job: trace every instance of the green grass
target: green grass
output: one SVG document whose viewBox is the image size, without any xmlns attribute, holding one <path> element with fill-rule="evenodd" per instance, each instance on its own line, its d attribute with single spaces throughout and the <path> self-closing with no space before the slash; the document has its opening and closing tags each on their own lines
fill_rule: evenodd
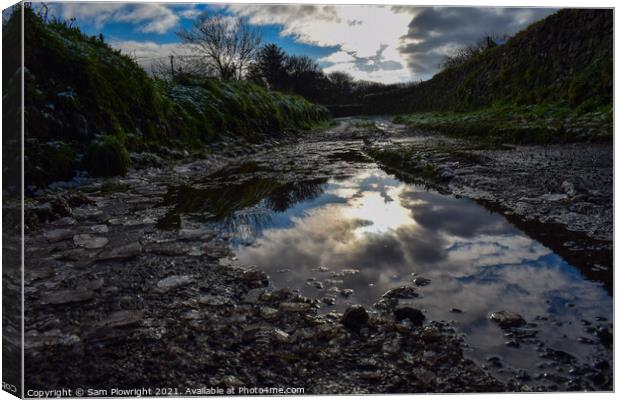
<svg viewBox="0 0 620 400">
<path fill-rule="evenodd" d="M 449 135 L 494 143 L 513 143 L 520 144 L 535 143 L 539 144 L 586 141 L 610 141 L 613 134 L 613 110 L 611 106 L 605 106 L 592 109 L 585 108 L 576 110 L 565 106 L 549 104 L 531 106 L 498 105 L 472 112 L 429 112 L 398 115 L 394 119 L 394 123 L 402 123 L 414 128 L 432 131 L 438 131 Z"/>
<path fill-rule="evenodd" d="M 177 148 L 198 152 L 207 144 L 219 141 L 226 137 L 237 136 L 249 142 L 258 142 L 290 130 L 306 131 L 323 127 L 332 119 L 327 109 L 309 102 L 302 97 L 273 92 L 249 82 L 225 82 L 214 79 L 180 79 L 172 83 L 152 79 L 133 59 L 112 48 L 99 37 L 86 35 L 66 22 L 55 20 L 46 23 L 27 6 L 24 11 L 25 53 L 25 136 L 31 145 L 26 147 L 29 164 L 25 177 L 28 184 L 43 185 L 57 179 L 69 179 L 78 169 L 85 169 L 98 176 L 107 176 L 125 173 L 129 165 L 127 152 L 157 152 L 164 149 Z M 20 21 L 21 13 L 16 12 L 3 27 L 4 42 L 19 52 Z M 3 73 L 4 97 L 20 95 L 16 71 L 21 67 L 7 62 Z M 3 117 L 18 111 L 13 107 L 4 111 Z M 49 172 L 52 164 L 57 166 L 58 172 Z"/>
</svg>

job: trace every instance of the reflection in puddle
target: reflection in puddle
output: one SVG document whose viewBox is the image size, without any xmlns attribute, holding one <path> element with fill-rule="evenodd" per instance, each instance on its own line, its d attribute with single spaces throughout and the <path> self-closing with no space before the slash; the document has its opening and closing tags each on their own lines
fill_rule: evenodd
<svg viewBox="0 0 620 400">
<path fill-rule="evenodd" d="M 213 194 L 206 196 L 200 203 L 205 207 L 191 212 L 208 212 L 222 220 L 218 225 L 231 233 L 231 241 L 240 264 L 253 265 L 269 273 L 273 286 L 296 288 L 307 296 L 336 299 L 333 306 L 324 305 L 322 311 L 343 310 L 349 304 L 363 304 L 370 308 L 389 288 L 411 283 L 416 276 L 430 280 L 429 284 L 418 288 L 419 298 L 408 300 L 433 320 L 454 320 L 458 330 L 466 334 L 466 343 L 471 347 L 470 356 L 480 361 L 491 355 L 500 355 L 510 366 L 536 373 L 536 365 L 540 360 L 536 340 L 517 349 L 506 346 L 507 336 L 487 318 L 492 311 L 509 310 L 521 314 L 528 322 L 535 323 L 529 327 L 547 346 L 566 351 L 588 362 L 604 350 L 599 344 L 582 344 L 578 338 L 594 336 L 585 330 L 582 321 L 612 320 L 612 299 L 600 284 L 585 280 L 579 271 L 553 252 L 514 227 L 501 215 L 490 212 L 473 201 L 437 194 L 414 185 L 405 184 L 376 168 L 367 170 L 347 179 L 311 182 L 307 184 L 271 185 L 228 187 L 227 192 L 217 191 L 217 197 L 233 205 L 223 214 Z M 342 289 L 352 289 L 353 293 L 345 297 Z M 191 211 L 187 208 L 177 211 L 183 213 Z M 247 217 L 261 215 L 259 219 Z"/>
</svg>

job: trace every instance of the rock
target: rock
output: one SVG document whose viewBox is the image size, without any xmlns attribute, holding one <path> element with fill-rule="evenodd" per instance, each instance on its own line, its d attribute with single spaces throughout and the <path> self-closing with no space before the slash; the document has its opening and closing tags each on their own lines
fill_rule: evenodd
<svg viewBox="0 0 620 400">
<path fill-rule="evenodd" d="M 49 231 L 44 232 L 43 235 L 48 242 L 53 243 L 69 239 L 74 236 L 74 231 L 67 229 L 54 229 Z"/>
<path fill-rule="evenodd" d="M 409 299 L 413 298 L 418 297 L 418 295 L 415 288 L 411 286 L 405 286 L 407 285 L 392 289 L 391 289 L 382 295 L 382 298 L 405 299 Z"/>
<path fill-rule="evenodd" d="M 451 308 L 450 312 L 451 311 L 453 313 L 462 313 L 464 312 L 460 309 L 456 308 Z"/>
<path fill-rule="evenodd" d="M 215 233 L 212 231 L 204 229 L 180 229 L 178 233 L 180 239 L 189 241 L 194 240 L 209 240 L 215 237 Z"/>
<path fill-rule="evenodd" d="M 76 246 L 85 248 L 90 249 L 99 249 L 105 247 L 109 242 L 108 238 L 94 236 L 89 234 L 78 234 L 73 237 L 73 241 Z"/>
<path fill-rule="evenodd" d="M 323 303 L 330 306 L 335 304 L 336 303 L 336 299 L 332 297 L 324 297 L 321 299 Z"/>
<path fill-rule="evenodd" d="M 358 330 L 362 328 L 368 321 L 369 317 L 367 312 L 363 306 L 359 305 L 352 305 L 347 308 L 344 313 L 341 319 L 341 323 L 347 328 L 351 330 Z"/>
<path fill-rule="evenodd" d="M 565 181 L 561 184 L 561 188 L 568 196 L 573 197 L 577 195 L 578 191 L 574 183 L 569 181 Z"/>
<path fill-rule="evenodd" d="M 69 289 L 70 290 L 63 290 L 47 294 L 42 297 L 41 302 L 43 304 L 47 304 L 58 305 L 63 304 L 83 302 L 91 300 L 95 297 L 95 293 L 91 290 L 81 289 L 77 289 L 73 290 Z"/>
<path fill-rule="evenodd" d="M 278 310 L 274 308 L 265 306 L 264 307 L 260 307 L 259 312 L 259 313 L 263 318 L 268 319 L 272 319 L 276 317 L 278 313 Z"/>
<path fill-rule="evenodd" d="M 455 174 L 453 170 L 449 168 L 445 167 L 440 169 L 438 176 L 441 180 L 447 181 L 452 180 L 455 176 Z"/>
<path fill-rule="evenodd" d="M 613 344 L 613 333 L 610 327 L 601 326 L 596 329 L 596 335 L 599 340 L 604 346 L 609 347 Z"/>
<path fill-rule="evenodd" d="M 423 277 L 415 277 L 412 282 L 417 286 L 425 286 L 431 283 L 431 280 Z"/>
<path fill-rule="evenodd" d="M 279 305 L 280 310 L 287 312 L 303 312 L 308 311 L 311 307 L 312 306 L 308 303 L 296 302 L 284 302 Z"/>
<path fill-rule="evenodd" d="M 409 319 L 415 326 L 420 326 L 424 323 L 425 318 L 424 314 L 419 310 L 415 308 L 407 306 L 401 306 L 394 309 L 394 315 L 397 320 L 401 321 L 405 319 Z"/>
<path fill-rule="evenodd" d="M 139 242 L 133 242 L 128 244 L 105 250 L 97 256 L 97 261 L 112 261 L 127 260 L 136 257 L 142 253 L 142 247 Z"/>
<path fill-rule="evenodd" d="M 492 313 L 489 318 L 493 321 L 499 324 L 499 326 L 503 329 L 522 326 L 526 324 L 526 322 L 521 315 L 513 312 L 507 311 L 498 311 Z"/>
<path fill-rule="evenodd" d="M 342 289 L 340 292 L 340 294 L 344 297 L 350 297 L 354 292 L 354 290 L 352 289 Z"/>
<path fill-rule="evenodd" d="M 115 328 L 126 327 L 134 325 L 141 323 L 144 318 L 144 312 L 137 310 L 122 310 L 111 313 L 106 319 L 102 320 L 95 324 L 98 327 Z"/>
<path fill-rule="evenodd" d="M 197 302 L 202 305 L 213 306 L 221 306 L 231 304 L 231 300 L 228 298 L 223 296 L 213 295 L 206 295 L 199 298 L 198 298 Z"/>
<path fill-rule="evenodd" d="M 41 348 L 44 350 L 54 346 L 62 345 L 63 346 L 70 346 L 78 343 L 82 340 L 76 335 L 62 333 L 58 328 L 41 333 L 37 332 L 28 332 L 25 336 L 23 343 L 24 348 L 28 350 Z"/>
<path fill-rule="evenodd" d="M 307 282 L 307 286 L 308 285 L 317 289 L 323 289 L 324 287 L 323 283 L 319 281 L 313 281 L 311 282 Z"/>
<path fill-rule="evenodd" d="M 150 253 L 167 256 L 179 256 L 188 255 L 192 249 L 188 245 L 174 241 L 166 241 L 168 242 L 156 243 L 152 243 L 145 246 L 145 251 Z"/>
<path fill-rule="evenodd" d="M 108 226 L 104 224 L 100 224 L 102 225 L 94 225 L 90 227 L 90 230 L 93 232 L 101 234 L 102 233 L 107 233 L 109 230 Z"/>
<path fill-rule="evenodd" d="M 268 286 L 268 276 L 265 272 L 261 271 L 254 270 L 245 271 L 242 275 L 242 280 L 251 286 L 255 287 Z"/>
<path fill-rule="evenodd" d="M 162 292 L 166 292 L 173 289 L 186 285 L 193 282 L 195 278 L 190 275 L 173 275 L 159 281 L 157 284 L 157 289 Z"/>
</svg>

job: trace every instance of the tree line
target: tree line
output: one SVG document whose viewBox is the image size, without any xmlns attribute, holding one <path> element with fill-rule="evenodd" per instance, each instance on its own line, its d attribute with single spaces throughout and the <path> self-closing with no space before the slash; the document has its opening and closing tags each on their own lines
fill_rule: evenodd
<svg viewBox="0 0 620 400">
<path fill-rule="evenodd" d="M 342 72 L 325 73 L 316 61 L 307 56 L 287 54 L 282 48 L 273 43 L 263 44 L 261 29 L 250 25 L 248 18 L 213 14 L 206 12 L 196 18 L 190 27 L 176 32 L 179 39 L 189 50 L 192 55 L 154 61 L 152 71 L 155 76 L 166 79 L 213 78 L 224 80 L 249 80 L 264 86 L 270 90 L 297 94 L 317 103 L 329 105 L 360 104 L 366 95 L 393 89 L 399 85 L 387 85 L 376 82 L 356 80 L 349 74 Z"/>
</svg>

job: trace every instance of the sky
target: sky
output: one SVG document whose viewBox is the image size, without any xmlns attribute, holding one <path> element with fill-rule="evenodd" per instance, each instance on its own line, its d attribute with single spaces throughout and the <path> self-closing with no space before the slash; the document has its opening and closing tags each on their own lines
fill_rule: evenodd
<svg viewBox="0 0 620 400">
<path fill-rule="evenodd" d="M 95 35 L 102 33 L 109 44 L 132 56 L 148 70 L 154 58 L 188 54 L 189 50 L 181 45 L 175 33 L 181 28 L 190 28 L 195 17 L 203 12 L 244 17 L 253 25 L 261 29 L 264 43 L 276 43 L 289 54 L 306 55 L 316 60 L 326 73 L 337 71 L 347 72 L 356 79 L 390 83 L 396 83 L 429 79 L 439 70 L 438 66 L 446 56 L 459 47 L 475 42 L 486 34 L 514 34 L 557 10 L 548 8 L 425 7 L 417 6 L 355 5 L 313 5 L 309 4 L 283 5 L 241 4 L 118 3 L 48 3 L 50 14 L 66 19 L 75 18 L 75 22 L 86 34 Z"/>
</svg>

